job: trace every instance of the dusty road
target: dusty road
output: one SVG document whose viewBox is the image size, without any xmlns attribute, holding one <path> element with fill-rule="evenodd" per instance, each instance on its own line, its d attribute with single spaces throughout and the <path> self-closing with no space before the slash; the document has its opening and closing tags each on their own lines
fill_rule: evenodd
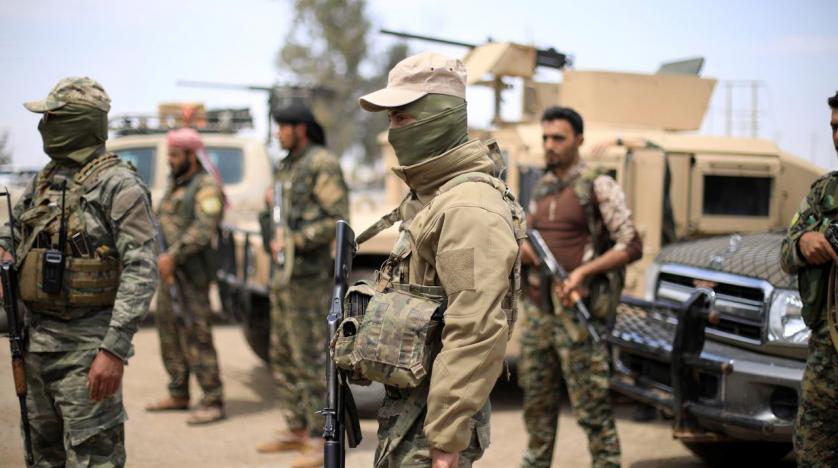
<svg viewBox="0 0 838 468">
<path fill-rule="evenodd" d="M 233 325 L 215 328 L 214 334 L 220 357 L 229 419 L 207 427 L 190 427 L 185 425 L 185 413 L 147 414 L 142 408 L 148 402 L 165 395 L 166 376 L 160 360 L 157 335 L 153 328 L 144 328 L 135 336 L 136 355 L 125 370 L 124 393 L 129 419 L 126 425 L 128 467 L 288 467 L 294 455 L 259 455 L 253 447 L 283 425 L 280 415 L 273 402 L 273 387 L 269 373 L 247 346 L 238 328 Z M 623 466 L 638 468 L 663 467 L 700 467 L 704 465 L 673 439 L 667 422 L 639 423 L 630 420 L 630 407 L 620 407 L 618 425 L 624 455 Z M 518 466 L 526 441 L 520 408 L 520 395 L 513 386 L 507 385 L 494 395 L 495 409 L 492 418 L 492 446 L 477 466 L 488 468 L 504 468 Z M 18 409 L 9 370 L 9 350 L 6 339 L 0 341 L 0 466 L 22 466 L 22 455 L 18 427 Z M 590 466 L 585 437 L 567 410 L 562 413 L 554 466 L 561 467 Z M 350 451 L 347 467 L 371 467 L 375 442 L 375 421 L 363 421 L 364 441 L 360 447 Z M 199 395 L 199 389 L 193 386 L 193 395 Z"/>
</svg>

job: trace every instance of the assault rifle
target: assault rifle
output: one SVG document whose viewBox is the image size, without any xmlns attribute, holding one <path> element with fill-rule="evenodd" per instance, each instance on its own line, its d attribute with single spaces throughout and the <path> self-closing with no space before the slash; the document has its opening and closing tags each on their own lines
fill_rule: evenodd
<svg viewBox="0 0 838 468">
<path fill-rule="evenodd" d="M 11 203 L 11 196 L 6 188 L 0 195 L 6 197 L 11 241 L 10 247 L 11 261 L 3 260 L 0 264 L 0 281 L 2 281 L 3 303 L 7 318 L 9 330 L 9 338 L 12 362 L 13 379 L 20 406 L 22 432 L 24 436 L 25 454 L 27 465 L 33 465 L 33 457 L 29 417 L 26 404 L 27 388 L 26 374 L 23 350 L 24 346 L 23 330 L 20 321 L 18 305 L 18 276 L 16 268 L 16 250 L 14 218 Z"/>
<path fill-rule="evenodd" d="M 192 325 L 192 319 L 185 296 L 183 293 L 183 273 L 175 268 L 174 279 L 170 284 L 161 278 L 161 286 L 167 287 L 174 315 L 176 320 L 179 324 L 188 328 Z M 158 221 L 155 221 L 155 227 L 158 237 L 158 244 L 162 255 L 169 247 L 162 229 Z"/>
<path fill-rule="evenodd" d="M 542 267 L 553 279 L 560 281 L 566 281 L 568 277 L 566 270 L 561 266 L 555 258 L 538 230 L 532 229 L 527 231 L 530 243 L 534 248 L 539 259 Z M 571 298 L 575 304 L 574 310 L 578 320 L 587 330 L 594 342 L 600 342 L 600 336 L 591 323 L 591 315 L 578 293 L 572 293 Z"/>
<path fill-rule="evenodd" d="M 281 182 L 278 181 L 274 183 L 273 188 L 271 214 L 271 223 L 274 239 L 278 239 L 279 235 L 283 228 L 282 212 L 283 204 L 283 199 L 282 186 Z M 275 260 L 278 264 L 280 273 L 284 272 L 285 255 L 284 251 L 280 250 L 276 254 Z"/>
<path fill-rule="evenodd" d="M 327 349 L 327 391 L 326 406 L 321 412 L 325 417 L 323 436 L 325 441 L 324 450 L 325 468 L 345 468 L 345 442 L 352 448 L 359 445 L 362 438 L 357 410 L 346 375 L 338 370 Z M 355 234 L 346 221 L 341 220 L 336 223 L 335 281 L 329 313 L 327 318 L 329 337 L 334 336 L 344 317 L 344 296 L 346 295 L 353 257 L 355 252 Z"/>
</svg>

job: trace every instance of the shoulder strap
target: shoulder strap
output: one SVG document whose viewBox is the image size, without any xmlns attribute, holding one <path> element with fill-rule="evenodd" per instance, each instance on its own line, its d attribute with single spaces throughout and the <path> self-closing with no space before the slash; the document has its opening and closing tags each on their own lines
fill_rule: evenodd
<svg viewBox="0 0 838 468">
<path fill-rule="evenodd" d="M 374 237 L 381 232 L 391 227 L 396 223 L 402 220 L 401 217 L 401 206 L 411 198 L 411 194 L 409 192 L 396 208 L 382 217 L 356 237 L 356 248 L 361 244 Z"/>
<path fill-rule="evenodd" d="M 187 186 L 183 201 L 180 206 L 178 215 L 181 219 L 190 220 L 194 217 L 195 197 L 200 187 L 202 181 L 206 174 L 204 173 L 198 173 L 192 178 Z"/>
</svg>

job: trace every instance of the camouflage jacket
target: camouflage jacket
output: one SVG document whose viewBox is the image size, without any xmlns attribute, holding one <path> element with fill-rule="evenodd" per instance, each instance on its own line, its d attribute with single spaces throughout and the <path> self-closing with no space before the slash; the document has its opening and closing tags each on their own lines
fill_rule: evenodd
<svg viewBox="0 0 838 468">
<path fill-rule="evenodd" d="M 822 318 L 822 311 L 826 304 L 827 284 L 832 263 L 817 266 L 808 264 L 798 250 L 798 241 L 805 232 L 824 232 L 831 223 L 838 221 L 838 170 L 818 178 L 812 185 L 809 193 L 792 219 L 781 247 L 780 262 L 782 269 L 788 273 L 798 275 L 798 286 L 803 304 L 802 316 L 810 328 L 816 325 Z"/>
<path fill-rule="evenodd" d="M 156 241 L 148 189 L 134 169 L 124 162 L 103 169 L 96 182 L 81 198 L 84 227 L 92 249 L 105 248 L 117 252 L 121 266 L 120 282 L 112 308 L 94 309 L 74 320 L 64 321 L 30 308 L 27 319 L 29 337 L 28 350 L 36 352 L 52 352 L 103 348 L 125 360 L 133 354 L 132 339 L 146 313 L 157 283 Z M 31 207 L 38 177 L 47 173 L 53 180 L 71 178 L 82 169 L 82 165 L 50 163 L 30 183 L 20 199 L 14 204 L 13 213 L 16 221 Z M 10 233 L 7 225 L 0 228 L 0 245 L 7 251 L 10 247 Z M 17 242 L 22 243 L 20 223 L 15 224 L 15 234 Z M 24 260 L 18 257 L 18 265 Z"/>
<path fill-rule="evenodd" d="M 283 194 L 283 220 L 286 230 L 285 238 L 289 248 L 294 250 L 292 276 L 297 277 L 319 275 L 329 275 L 332 267 L 331 244 L 334 238 L 337 220 L 349 218 L 349 206 L 348 191 L 338 159 L 321 146 L 311 145 L 299 153 L 290 155 L 281 162 L 275 176 L 282 186 Z M 269 212 L 262 212 L 262 218 L 269 217 Z"/>
<path fill-rule="evenodd" d="M 212 176 L 202 170 L 191 176 L 171 180 L 157 210 L 158 219 L 166 241 L 167 253 L 173 256 L 178 267 L 186 270 L 189 278 L 200 283 L 206 283 L 211 279 L 207 273 L 209 269 L 208 260 L 211 250 L 214 235 L 223 215 L 223 197 L 220 189 Z"/>
</svg>

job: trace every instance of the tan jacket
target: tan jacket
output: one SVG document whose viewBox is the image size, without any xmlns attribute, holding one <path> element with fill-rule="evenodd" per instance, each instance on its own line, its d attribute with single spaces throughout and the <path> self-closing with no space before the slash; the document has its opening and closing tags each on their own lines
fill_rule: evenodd
<svg viewBox="0 0 838 468">
<path fill-rule="evenodd" d="M 442 286 L 448 297 L 448 307 L 444 317 L 441 351 L 433 363 L 424 432 L 433 448 L 453 452 L 466 449 L 472 436 L 471 417 L 487 403 L 489 394 L 502 370 L 508 334 L 507 320 L 501 305 L 509 286 L 509 276 L 514 266 L 518 249 L 510 210 L 499 191 L 487 184 L 479 182 L 465 182 L 435 197 L 438 187 L 456 176 L 470 172 L 492 173 L 494 168 L 487 146 L 481 141 L 473 140 L 436 157 L 411 166 L 394 168 L 394 172 L 412 188 L 417 198 L 402 204 L 402 218 L 407 223 L 412 253 L 409 259 L 408 279 L 410 283 L 428 286 Z"/>
</svg>

